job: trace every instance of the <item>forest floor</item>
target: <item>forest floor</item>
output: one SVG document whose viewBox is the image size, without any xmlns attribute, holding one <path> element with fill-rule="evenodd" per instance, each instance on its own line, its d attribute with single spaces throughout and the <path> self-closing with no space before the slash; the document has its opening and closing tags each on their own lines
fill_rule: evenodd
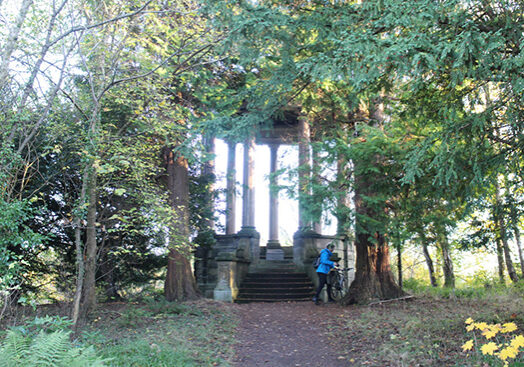
<svg viewBox="0 0 524 367">
<path fill-rule="evenodd" d="M 381 366 L 474 366 L 503 365 L 493 357 L 480 359 L 475 356 L 470 356 L 461 349 L 462 345 L 473 336 L 466 334 L 464 321 L 469 318 L 490 323 L 514 322 L 522 328 L 524 324 L 524 299 L 503 297 L 486 300 L 459 300 L 416 297 L 407 301 L 388 302 L 367 306 L 343 306 L 332 304 L 316 306 L 312 303 L 256 303 L 245 305 L 234 305 L 235 313 L 240 319 L 236 334 L 237 342 L 234 349 L 236 353 L 234 360 L 235 366 L 270 366 L 274 367 L 303 366 Z"/>
<path fill-rule="evenodd" d="M 232 305 L 239 320 L 236 332 L 235 355 L 233 361 L 234 365 L 239 367 L 248 366 L 252 367 L 267 366 L 275 367 L 279 366 L 300 367 L 323 366 L 338 367 L 347 366 L 350 356 L 340 348 L 332 346 L 333 336 L 333 323 L 345 316 L 346 309 L 336 304 L 326 304 L 318 307 L 312 302 L 289 302 L 287 303 L 255 303 Z"/>
<path fill-rule="evenodd" d="M 474 336 L 465 329 L 465 320 L 470 317 L 477 321 L 502 324 L 513 321 L 518 327 L 511 335 L 524 334 L 524 293 L 505 293 L 478 296 L 471 294 L 465 298 L 445 298 L 428 295 L 417 295 L 410 300 L 388 302 L 364 306 L 343 306 L 336 304 L 313 305 L 314 302 L 229 304 L 204 299 L 182 303 L 169 303 L 160 299 L 154 300 L 146 298 L 135 302 L 119 302 L 100 304 L 96 313 L 78 335 L 78 341 L 84 344 L 93 345 L 101 356 L 108 359 L 108 366 L 173 367 L 198 366 L 270 367 L 413 366 L 503 366 L 496 358 L 483 356 L 479 352 L 480 346 L 488 342 L 477 332 L 475 350 L 467 353 L 462 350 L 462 345 Z M 0 327 L 0 341 L 5 327 L 31 322 L 35 315 L 29 308 Z M 47 306 L 36 309 L 36 316 L 53 315 L 65 315 L 66 308 Z M 524 363 L 509 365 L 523 367 Z M 524 357 L 521 352 L 520 359 L 523 363 Z"/>
</svg>

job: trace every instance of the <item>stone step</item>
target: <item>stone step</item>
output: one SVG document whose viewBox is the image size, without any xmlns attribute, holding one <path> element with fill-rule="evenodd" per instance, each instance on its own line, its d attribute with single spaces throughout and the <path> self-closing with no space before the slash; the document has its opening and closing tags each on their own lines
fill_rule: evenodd
<svg viewBox="0 0 524 367">
<path fill-rule="evenodd" d="M 284 261 L 293 259 L 293 247 L 291 246 L 284 246 L 280 248 L 283 250 L 284 256 Z M 260 259 L 266 259 L 267 247 L 263 246 L 261 246 L 260 249 Z"/>
<path fill-rule="evenodd" d="M 314 294 L 314 289 L 311 280 L 306 273 L 298 272 L 297 268 L 292 262 L 284 260 L 285 261 L 261 261 L 257 268 L 253 269 L 248 273 L 239 290 L 239 294 L 235 300 L 236 303 L 259 302 L 282 302 L 311 301 Z"/>
<path fill-rule="evenodd" d="M 313 291 L 310 292 L 294 293 L 254 293 L 238 295 L 240 296 L 238 298 L 247 300 L 250 299 L 255 301 L 261 299 L 271 299 L 280 300 L 284 299 L 288 300 L 293 299 L 307 299 L 311 300 L 314 295 Z"/>
<path fill-rule="evenodd" d="M 285 289 L 296 288 L 306 288 L 311 287 L 311 281 L 289 282 L 272 283 L 264 282 L 256 281 L 258 282 L 252 281 L 254 282 L 246 282 L 242 283 L 242 288 L 249 289 L 253 288 L 262 289 L 287 288 Z"/>
<path fill-rule="evenodd" d="M 281 287 L 283 286 L 275 287 L 246 287 L 242 289 L 244 290 L 243 294 L 264 293 L 278 294 L 281 293 L 307 293 L 313 291 L 313 287 L 310 285 L 301 285 L 303 286 L 290 288 L 291 287 Z"/>
<path fill-rule="evenodd" d="M 252 299 L 236 298 L 235 303 L 243 304 L 253 302 L 307 302 L 305 301 L 311 302 L 312 298 L 313 297 L 303 297 L 305 298 L 289 299 L 283 299 L 263 298 L 254 300 Z"/>
<path fill-rule="evenodd" d="M 304 273 L 291 272 L 287 273 L 283 272 L 268 272 L 264 273 L 260 272 L 261 273 L 249 273 L 246 277 L 245 281 L 257 279 L 260 280 L 262 279 L 270 281 L 269 280 L 277 281 L 281 279 L 284 280 L 297 280 L 302 279 L 306 280 L 310 278 Z"/>
</svg>

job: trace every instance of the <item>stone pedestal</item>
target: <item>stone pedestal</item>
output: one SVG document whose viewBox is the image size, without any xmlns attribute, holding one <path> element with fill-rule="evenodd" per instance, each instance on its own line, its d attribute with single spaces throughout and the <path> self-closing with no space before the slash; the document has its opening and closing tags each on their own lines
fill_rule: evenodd
<svg viewBox="0 0 524 367">
<path fill-rule="evenodd" d="M 248 258 L 249 254 L 249 250 L 242 247 L 233 252 L 225 252 L 219 253 L 216 259 L 217 265 L 217 283 L 213 293 L 213 298 L 216 300 L 228 302 L 233 302 L 238 295 L 240 284 L 247 274 L 250 262 Z"/>
<path fill-rule="evenodd" d="M 234 275 L 236 268 L 233 254 L 220 254 L 216 259 L 218 266 L 218 279 L 217 284 L 214 290 L 213 299 L 228 302 L 233 302 L 235 297 L 238 292 L 238 288 L 235 283 L 235 279 Z"/>
<path fill-rule="evenodd" d="M 284 260 L 284 252 L 278 240 L 269 240 L 267 244 L 266 256 L 266 260 Z"/>
<path fill-rule="evenodd" d="M 241 230 L 237 234 L 238 239 L 239 243 L 239 247 L 244 248 L 249 253 L 248 258 L 251 264 L 255 265 L 258 263 L 260 256 L 260 235 L 253 226 L 243 226 Z"/>
</svg>

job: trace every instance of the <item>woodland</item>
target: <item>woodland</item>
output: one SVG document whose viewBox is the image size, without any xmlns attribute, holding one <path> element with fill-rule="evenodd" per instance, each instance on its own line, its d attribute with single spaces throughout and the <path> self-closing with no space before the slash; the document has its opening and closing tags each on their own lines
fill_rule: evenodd
<svg viewBox="0 0 524 367">
<path fill-rule="evenodd" d="M 92 325 L 115 312 L 105 304 L 130 306 L 119 319 L 120 327 L 146 328 L 142 320 L 166 314 L 178 316 L 175 327 L 182 331 L 187 319 L 207 330 L 193 336 L 200 346 L 209 344 L 209 334 L 225 346 L 233 339 L 230 310 L 201 299 L 192 269 L 193 252 L 213 246 L 217 196 L 213 172 L 213 139 L 241 142 L 264 126 L 270 117 L 291 106 L 309 121 L 319 164 L 316 178 L 287 189 L 296 193 L 312 219 L 327 211 L 337 218 L 338 233 L 352 239 L 356 253 L 355 278 L 340 308 L 347 310 L 369 302 L 394 300 L 420 291 L 454 301 L 462 295 L 482 298 L 472 303 L 484 307 L 485 326 L 471 319 L 469 329 L 516 336 L 499 342 L 494 349 L 464 344 L 462 350 L 476 350 L 482 362 L 458 365 L 518 365 L 524 364 L 523 261 L 524 165 L 524 18 L 523 2 L 512 0 L 278 0 L 0 0 L 0 330 L 0 366 L 34 366 L 51 343 L 66 345 L 59 350 L 67 361 L 49 365 L 123 365 L 109 359 L 126 352 L 115 347 L 101 358 L 96 355 L 104 345 Z M 464 263 L 455 261 L 457 254 L 466 259 L 473 253 L 495 256 L 493 272 L 478 271 L 458 288 L 456 272 Z M 166 363 L 137 362 L 136 366 L 228 365 L 227 346 L 212 357 L 199 349 L 194 363 L 168 354 Z M 422 254 L 424 271 L 406 279 L 407 250 Z M 482 297 L 492 291 L 502 292 L 512 306 L 489 308 Z M 132 306 L 138 294 L 147 305 L 143 308 Z M 469 303 L 456 313 L 465 318 Z M 55 310 L 54 316 L 43 316 L 46 308 Z M 198 323 L 210 315 L 219 319 Z"/>
</svg>

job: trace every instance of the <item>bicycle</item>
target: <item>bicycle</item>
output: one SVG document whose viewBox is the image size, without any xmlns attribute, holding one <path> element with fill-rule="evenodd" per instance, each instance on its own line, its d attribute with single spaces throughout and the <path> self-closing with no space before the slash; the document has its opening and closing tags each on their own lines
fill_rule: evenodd
<svg viewBox="0 0 524 367">
<path fill-rule="evenodd" d="M 347 272 L 353 268 L 344 268 L 334 267 L 328 275 L 328 282 L 331 286 L 331 298 L 336 301 L 340 301 L 347 293 L 349 289 L 349 284 L 347 276 Z"/>
</svg>

